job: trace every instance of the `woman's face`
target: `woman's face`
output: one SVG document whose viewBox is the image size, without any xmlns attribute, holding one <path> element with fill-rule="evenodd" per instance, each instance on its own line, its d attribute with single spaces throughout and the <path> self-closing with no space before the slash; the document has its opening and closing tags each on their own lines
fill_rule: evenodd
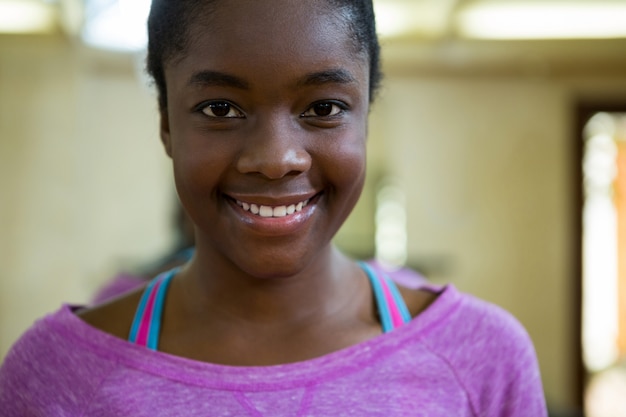
<svg viewBox="0 0 626 417">
<path fill-rule="evenodd" d="M 163 114 L 162 138 L 168 153 L 173 160 L 176 185 L 182 204 L 196 225 L 196 242 L 200 256 L 207 256 L 259 277 L 279 277 L 297 273 L 327 250 L 331 239 L 354 207 L 362 190 L 365 174 L 365 148 L 369 100 L 368 93 L 368 57 L 357 51 L 340 13 L 331 11 L 324 2 L 297 2 L 286 0 L 234 0 L 215 3 L 214 9 L 205 20 L 197 19 L 190 31 L 191 45 L 182 57 L 169 62 L 165 69 L 168 103 L 167 114 Z"/>
</svg>

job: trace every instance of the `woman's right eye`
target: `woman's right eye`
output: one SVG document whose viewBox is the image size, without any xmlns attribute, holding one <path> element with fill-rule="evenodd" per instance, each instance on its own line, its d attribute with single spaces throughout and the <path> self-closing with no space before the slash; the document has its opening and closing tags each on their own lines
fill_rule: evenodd
<svg viewBox="0 0 626 417">
<path fill-rule="evenodd" d="M 230 103 L 225 101 L 213 101 L 215 102 L 210 102 L 202 106 L 201 110 L 206 116 L 216 118 L 241 118 L 245 117 L 243 113 L 236 107 Z"/>
</svg>

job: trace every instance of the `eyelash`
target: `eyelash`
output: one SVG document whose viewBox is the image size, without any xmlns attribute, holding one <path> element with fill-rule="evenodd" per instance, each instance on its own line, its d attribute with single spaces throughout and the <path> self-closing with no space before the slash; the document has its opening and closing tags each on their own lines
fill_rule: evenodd
<svg viewBox="0 0 626 417">
<path fill-rule="evenodd" d="M 339 116 L 347 110 L 348 106 L 344 103 L 339 101 L 333 100 L 324 100 L 313 103 L 305 112 L 300 114 L 300 117 L 306 117 L 327 118 L 334 118 Z M 315 111 L 315 106 L 325 105 L 324 106 L 330 105 L 330 114 L 323 115 L 319 115 L 315 114 L 307 115 L 307 113 Z"/>
<path fill-rule="evenodd" d="M 226 100 L 214 100 L 212 101 L 204 102 L 199 104 L 194 110 L 201 113 L 207 117 L 211 118 L 220 119 L 241 118 L 245 118 L 243 111 L 233 104 Z M 233 116 L 223 115 L 223 116 L 207 114 L 206 109 L 215 110 L 218 106 L 228 107 L 228 115 L 232 112 L 236 112 L 237 114 Z"/>
<path fill-rule="evenodd" d="M 245 118 L 245 114 L 240 108 L 226 100 L 214 100 L 206 102 L 202 102 L 194 108 L 194 111 L 201 113 L 207 117 L 215 119 L 228 119 Z M 348 110 L 348 106 L 344 102 L 333 100 L 323 100 L 312 103 L 304 112 L 302 112 L 299 116 L 303 118 L 326 118 L 326 119 L 339 117 L 343 113 Z M 306 113 L 315 112 L 315 106 L 326 106 L 330 104 L 330 113 L 325 115 L 311 114 Z M 229 111 L 226 114 L 221 116 L 217 115 L 211 115 L 207 113 L 207 109 L 214 111 L 219 106 Z M 233 110 L 237 114 L 228 116 Z"/>
</svg>

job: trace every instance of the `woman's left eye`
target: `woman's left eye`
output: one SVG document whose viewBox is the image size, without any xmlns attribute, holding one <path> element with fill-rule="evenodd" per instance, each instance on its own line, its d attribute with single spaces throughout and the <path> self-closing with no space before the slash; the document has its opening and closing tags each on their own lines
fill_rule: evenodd
<svg viewBox="0 0 626 417">
<path fill-rule="evenodd" d="M 243 118 L 244 116 L 242 112 L 238 108 L 232 104 L 226 101 L 214 101 L 205 104 L 201 107 L 201 111 L 207 116 L 214 118 Z"/>
<path fill-rule="evenodd" d="M 325 101 L 325 102 L 314 103 L 311 107 L 301 114 L 301 117 L 331 117 L 339 114 L 345 110 L 345 108 L 337 103 Z"/>
</svg>

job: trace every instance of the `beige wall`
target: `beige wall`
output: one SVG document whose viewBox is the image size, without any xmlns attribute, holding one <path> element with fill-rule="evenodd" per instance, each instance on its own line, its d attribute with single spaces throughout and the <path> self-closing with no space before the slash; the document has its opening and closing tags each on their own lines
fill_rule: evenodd
<svg viewBox="0 0 626 417">
<path fill-rule="evenodd" d="M 470 80 L 452 78 L 388 79 L 388 87 L 381 106 L 385 114 L 382 122 L 387 126 L 389 152 L 394 172 L 406 188 L 410 257 L 427 265 L 434 264 L 433 278 L 439 281 L 452 282 L 461 289 L 502 306 L 514 314 L 527 328 L 536 344 L 548 398 L 555 403 L 568 403 L 573 359 L 569 353 L 572 328 L 569 282 L 572 278 L 568 255 L 570 217 L 568 187 L 568 145 L 567 114 L 568 104 L 563 89 L 545 81 L 508 79 Z"/>
<path fill-rule="evenodd" d="M 100 284 L 124 265 L 153 256 L 168 245 L 170 228 L 167 222 L 172 194 L 168 162 L 159 145 L 154 101 L 147 89 L 136 83 L 131 60 L 118 60 L 106 65 L 94 63 L 93 57 L 59 39 L 0 37 L 0 340 L 0 356 L 4 355 L 11 343 L 38 317 L 57 308 L 61 302 L 84 303 Z"/>
<path fill-rule="evenodd" d="M 578 101 L 626 100 L 626 77 L 563 76 L 495 75 L 488 76 L 436 75 L 393 76 L 393 69 L 373 118 L 380 136 L 371 140 L 385 143 L 391 172 L 403 186 L 407 196 L 409 257 L 414 263 L 432 267 L 430 277 L 437 282 L 452 282 L 461 289 L 504 307 L 516 316 L 526 327 L 536 346 L 548 401 L 555 409 L 567 409 L 576 403 L 573 390 L 577 359 L 571 343 L 574 338 L 576 301 L 572 297 L 577 260 L 572 258 L 572 249 L 579 238 L 572 229 L 575 219 L 573 171 L 575 142 L 575 106 Z"/>
<path fill-rule="evenodd" d="M 453 283 L 460 288 L 508 309 L 524 324 L 535 342 L 549 402 L 558 407 L 567 407 L 575 401 L 571 393 L 572 366 L 573 302 L 570 297 L 574 259 L 570 259 L 573 236 L 571 165 L 574 103 L 580 98 L 614 96 L 626 98 L 626 77 L 568 76 L 553 77 L 544 72 L 466 75 L 461 71 L 438 76 L 436 71 L 395 70 L 389 61 L 385 86 L 372 114 L 369 162 L 371 171 L 364 199 L 336 241 L 355 254 L 372 251 L 372 216 L 376 181 L 382 173 L 395 176 L 407 194 L 409 259 L 428 268 L 433 280 Z M 168 223 L 172 187 L 168 163 L 159 146 L 154 98 L 137 82 L 132 61 L 85 52 L 60 40 L 0 38 L 0 311 L 0 357 L 32 320 L 66 302 L 85 302 L 98 284 L 131 260 L 149 258 L 166 248 L 170 238 Z"/>
</svg>

